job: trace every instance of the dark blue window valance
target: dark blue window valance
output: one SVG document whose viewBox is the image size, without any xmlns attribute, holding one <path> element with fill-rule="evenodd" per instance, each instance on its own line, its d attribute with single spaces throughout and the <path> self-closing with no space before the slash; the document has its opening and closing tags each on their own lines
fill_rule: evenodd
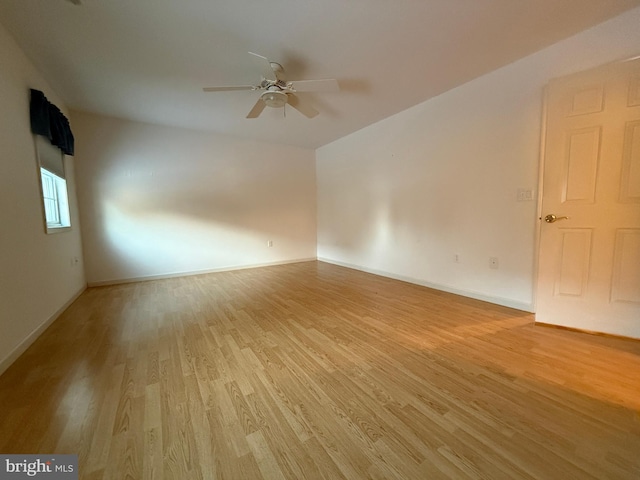
<svg viewBox="0 0 640 480">
<path fill-rule="evenodd" d="M 59 108 L 49 102 L 42 92 L 38 90 L 31 89 L 30 110 L 31 129 L 32 133 L 43 136 L 49 139 L 52 145 L 57 146 L 66 155 L 74 155 L 74 138 L 68 120 L 60 110 Z"/>
</svg>

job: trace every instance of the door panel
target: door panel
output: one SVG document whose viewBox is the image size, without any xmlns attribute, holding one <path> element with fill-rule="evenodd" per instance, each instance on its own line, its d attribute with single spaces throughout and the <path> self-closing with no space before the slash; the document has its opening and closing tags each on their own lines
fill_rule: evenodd
<svg viewBox="0 0 640 480">
<path fill-rule="evenodd" d="M 635 106 L 640 106 L 640 75 L 632 77 L 630 82 L 628 98 L 628 107 Z"/>
<path fill-rule="evenodd" d="M 640 269 L 636 267 L 640 264 L 640 229 L 621 229 L 616 232 L 616 239 L 614 255 L 614 272 L 612 286 L 612 302 L 625 302 L 634 303 L 640 306 Z"/>
<path fill-rule="evenodd" d="M 581 115 L 601 112 L 603 108 L 604 90 L 604 86 L 601 84 L 594 86 L 589 86 L 585 88 L 577 88 L 571 92 L 569 94 L 571 109 L 569 113 L 570 116 Z"/>
<path fill-rule="evenodd" d="M 620 198 L 621 202 L 635 202 L 640 203 L 640 121 L 626 123 L 624 143 L 624 152 L 623 165 L 621 177 L 621 187 Z"/>
<path fill-rule="evenodd" d="M 590 269 L 591 253 L 591 229 L 559 229 L 561 237 L 561 250 L 558 256 L 558 260 L 557 275 L 555 279 L 555 289 L 554 294 L 557 296 L 565 296 L 582 297 L 586 292 L 586 288 Z"/>
<path fill-rule="evenodd" d="M 594 203 L 600 150 L 600 141 L 601 131 L 600 127 L 591 127 L 572 131 L 567 133 L 567 142 L 563 184 L 564 184 L 562 199 L 562 203 L 572 202 L 589 203 Z"/>
</svg>

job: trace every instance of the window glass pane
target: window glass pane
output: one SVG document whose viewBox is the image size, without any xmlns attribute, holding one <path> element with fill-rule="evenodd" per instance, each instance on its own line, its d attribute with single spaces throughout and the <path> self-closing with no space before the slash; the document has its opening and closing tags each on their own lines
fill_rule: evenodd
<svg viewBox="0 0 640 480">
<path fill-rule="evenodd" d="M 42 181 L 43 195 L 45 199 L 49 198 L 53 198 L 55 194 L 54 183 L 53 185 L 53 180 L 49 174 L 44 171 L 41 171 L 42 177 Z"/>
<path fill-rule="evenodd" d="M 55 223 L 55 206 L 54 202 L 51 201 L 51 199 L 46 199 L 46 197 L 44 201 L 45 213 L 47 224 Z"/>
<path fill-rule="evenodd" d="M 70 219 L 67 196 L 67 190 L 66 181 L 41 167 L 41 177 L 43 201 L 46 223 L 48 228 L 70 227 Z"/>
</svg>

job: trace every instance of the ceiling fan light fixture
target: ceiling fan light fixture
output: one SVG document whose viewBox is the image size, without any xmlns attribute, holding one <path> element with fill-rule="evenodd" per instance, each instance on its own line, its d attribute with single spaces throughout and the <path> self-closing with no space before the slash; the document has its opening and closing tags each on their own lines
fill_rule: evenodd
<svg viewBox="0 0 640 480">
<path fill-rule="evenodd" d="M 268 106 L 274 108 L 280 108 L 284 107 L 287 103 L 287 94 L 280 91 L 271 91 L 271 90 L 263 93 L 261 96 L 262 101 Z"/>
<path fill-rule="evenodd" d="M 267 106 L 274 108 L 284 108 L 287 104 L 308 118 L 312 118 L 319 114 L 305 99 L 297 97 L 295 92 L 327 92 L 339 90 L 338 82 L 334 79 L 307 80 L 297 81 L 287 81 L 285 76 L 283 67 L 278 63 L 270 62 L 268 58 L 255 53 L 248 52 L 262 71 L 260 85 L 237 85 L 210 87 L 202 88 L 206 92 L 218 92 L 245 90 L 256 91 L 263 91 L 246 117 L 250 119 L 257 118 Z"/>
</svg>

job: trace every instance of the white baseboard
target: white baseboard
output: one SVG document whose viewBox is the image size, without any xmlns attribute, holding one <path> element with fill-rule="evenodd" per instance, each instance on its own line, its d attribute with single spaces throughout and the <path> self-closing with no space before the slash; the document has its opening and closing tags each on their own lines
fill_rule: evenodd
<svg viewBox="0 0 640 480">
<path fill-rule="evenodd" d="M 318 257 L 318 261 L 324 262 L 385 277 L 410 283 L 419 285 L 437 290 L 491 303 L 531 313 L 534 313 L 533 304 L 495 296 L 488 295 L 477 292 L 460 289 L 445 285 L 438 284 L 414 278 L 379 270 L 338 261 L 322 257 Z"/>
<path fill-rule="evenodd" d="M 255 268 L 313 261 L 317 261 L 316 257 L 309 258 L 305 258 L 255 264 L 227 266 L 219 268 L 202 270 L 170 273 L 137 277 L 133 277 L 91 282 L 87 283 L 89 287 L 95 287 L 147 281 L 173 278 L 206 274 Z"/>
<path fill-rule="evenodd" d="M 85 285 L 77 292 L 61 307 L 52 315 L 39 326 L 35 329 L 12 351 L 3 359 L 0 362 L 0 376 L 20 357 L 49 326 L 86 290 L 87 286 Z"/>
</svg>

